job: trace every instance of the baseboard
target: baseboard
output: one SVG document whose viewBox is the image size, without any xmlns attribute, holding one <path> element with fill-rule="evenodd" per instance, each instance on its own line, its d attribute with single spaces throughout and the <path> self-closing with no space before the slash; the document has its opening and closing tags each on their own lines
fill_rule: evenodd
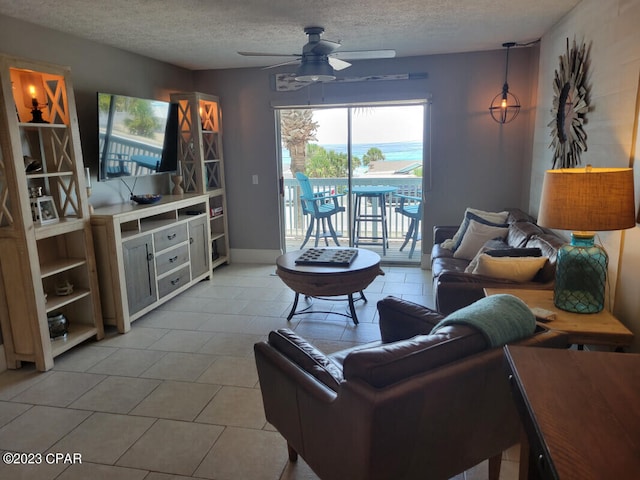
<svg viewBox="0 0 640 480">
<path fill-rule="evenodd" d="M 232 263 L 243 263 L 266 264 L 275 264 L 276 260 L 283 252 L 279 250 L 269 250 L 247 249 L 231 249 L 231 255 Z"/>
<path fill-rule="evenodd" d="M 4 344 L 0 345 L 0 373 L 1 373 L 7 370 L 7 366 L 5 353 L 5 349 Z"/>
<path fill-rule="evenodd" d="M 422 254 L 421 259 L 421 269 L 426 270 L 430 270 L 431 268 L 431 255 L 429 254 Z"/>
</svg>

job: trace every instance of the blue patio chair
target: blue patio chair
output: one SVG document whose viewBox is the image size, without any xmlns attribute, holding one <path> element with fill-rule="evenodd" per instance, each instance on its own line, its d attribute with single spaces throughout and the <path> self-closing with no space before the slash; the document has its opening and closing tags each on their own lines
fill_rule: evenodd
<svg viewBox="0 0 640 480">
<path fill-rule="evenodd" d="M 311 217 L 304 241 L 300 248 L 303 248 L 309 239 L 315 227 L 315 247 L 317 247 L 319 242 L 320 237 L 324 238 L 326 246 L 329 246 L 328 237 L 332 237 L 337 246 L 339 246 L 336 232 L 331 221 L 331 217 L 339 212 L 345 212 L 345 207 L 339 205 L 338 199 L 346 194 L 333 194 L 330 192 L 314 192 L 308 177 L 299 172 L 295 174 L 301 189 L 301 194 L 300 198 L 303 213 Z"/>
<path fill-rule="evenodd" d="M 421 197 L 420 197 L 398 194 L 394 195 L 400 199 L 400 204 L 395 209 L 396 212 L 409 218 L 410 222 L 405 238 L 404 242 L 399 250 L 402 251 L 411 239 L 412 241 L 411 248 L 409 254 L 409 258 L 412 258 L 417 241 L 421 239 L 421 235 L 420 222 L 422 218 L 423 208 L 423 202 Z"/>
</svg>

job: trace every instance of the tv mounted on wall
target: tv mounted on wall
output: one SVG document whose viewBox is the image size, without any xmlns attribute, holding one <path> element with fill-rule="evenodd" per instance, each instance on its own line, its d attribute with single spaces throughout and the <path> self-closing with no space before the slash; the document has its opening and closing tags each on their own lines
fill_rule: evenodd
<svg viewBox="0 0 640 480">
<path fill-rule="evenodd" d="M 107 180 L 126 177 L 133 177 L 168 172 L 175 172 L 177 168 L 177 104 L 161 101 L 98 92 L 99 176 L 99 180 Z"/>
</svg>

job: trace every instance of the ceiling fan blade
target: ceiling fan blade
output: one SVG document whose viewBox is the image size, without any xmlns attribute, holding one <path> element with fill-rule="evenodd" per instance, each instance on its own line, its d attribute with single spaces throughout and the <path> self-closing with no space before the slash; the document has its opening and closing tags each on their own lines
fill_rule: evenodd
<svg viewBox="0 0 640 480">
<path fill-rule="evenodd" d="M 310 46 L 309 51 L 311 53 L 321 55 L 328 55 L 332 53 L 339 48 L 342 44 L 335 42 L 322 39 L 317 42 L 307 44 Z"/>
<path fill-rule="evenodd" d="M 337 58 L 348 60 L 373 59 L 388 58 L 393 58 L 397 55 L 395 50 L 367 50 L 365 51 L 345 51 L 333 53 L 331 55 L 332 57 Z"/>
<path fill-rule="evenodd" d="M 239 51 L 237 53 L 243 56 L 271 56 L 284 57 L 291 56 L 295 57 L 299 57 L 302 55 L 298 54 L 271 53 L 257 52 L 253 52 Z"/>
<path fill-rule="evenodd" d="M 284 62 L 268 66 L 262 68 L 262 70 L 265 70 L 274 68 L 282 66 L 296 64 L 300 62 L 299 58 L 294 60 L 291 60 Z"/>
<path fill-rule="evenodd" d="M 351 64 L 347 62 L 337 58 L 333 57 L 328 57 L 328 61 L 331 66 L 332 66 L 334 70 L 339 71 L 351 66 Z"/>
</svg>

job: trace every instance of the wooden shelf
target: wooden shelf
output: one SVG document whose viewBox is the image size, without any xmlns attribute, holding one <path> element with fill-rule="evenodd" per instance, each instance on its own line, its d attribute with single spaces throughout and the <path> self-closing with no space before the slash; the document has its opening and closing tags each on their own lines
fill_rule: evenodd
<svg viewBox="0 0 640 480">
<path fill-rule="evenodd" d="M 212 261 L 212 268 L 214 269 L 219 266 L 224 264 L 228 263 L 228 259 L 227 256 L 226 256 L 222 255 L 224 256 L 219 256 L 219 257 Z"/>
<path fill-rule="evenodd" d="M 61 258 L 54 261 L 41 266 L 41 277 L 44 278 L 61 273 L 76 267 L 81 266 L 86 264 L 86 260 L 83 258 Z"/>
<path fill-rule="evenodd" d="M 58 296 L 54 294 L 48 294 L 46 301 L 46 313 L 52 312 L 72 303 L 91 294 L 91 290 L 79 288 L 74 290 L 73 294 L 62 296 Z"/>
<path fill-rule="evenodd" d="M 56 177 L 71 177 L 75 174 L 74 173 L 70 171 L 63 171 L 65 172 L 41 173 L 28 174 L 25 176 L 29 179 L 44 179 Z"/>
<path fill-rule="evenodd" d="M 104 334 L 99 298 L 93 242 L 89 220 L 89 205 L 86 193 L 84 170 L 73 87 L 69 68 L 0 54 L 0 97 L 13 107 L 1 110 L 4 131 L 0 138 L 3 160 L 0 164 L 0 177 L 5 188 L 0 199 L 0 223 L 3 261 L 0 265 L 1 283 L 6 304 L 0 313 L 0 321 L 8 369 L 20 368 L 22 362 L 32 362 L 41 371 L 53 368 L 55 356 L 92 337 L 100 340 Z M 82 320 L 85 324 L 71 324 L 71 331 L 66 340 L 50 341 L 46 314 L 59 309 L 69 318 Z M 59 219 L 53 223 L 37 225 L 38 212 L 33 213 L 29 189 L 39 189 L 53 203 Z M 31 118 L 30 105 L 23 97 L 25 82 L 30 86 L 35 86 L 37 94 L 49 107 L 43 110 L 43 119 L 51 123 L 31 123 L 23 120 Z M 54 286 L 67 281 L 75 284 L 75 292 L 66 296 L 54 295 Z M 42 166 L 42 171 L 26 174 L 24 157 L 35 158 Z"/>
<path fill-rule="evenodd" d="M 51 339 L 51 344 L 52 356 L 55 357 L 63 353 L 98 334 L 98 330 L 95 326 L 87 324 L 70 323 L 68 327 L 68 333 L 66 338 L 55 339 Z"/>
<path fill-rule="evenodd" d="M 38 123 L 22 122 L 18 122 L 18 126 L 26 130 L 50 129 L 64 129 L 69 127 L 65 124 L 55 123 Z"/>
<path fill-rule="evenodd" d="M 230 263 L 228 229 L 228 225 L 224 170 L 224 157 L 222 149 L 222 131 L 220 101 L 216 96 L 196 92 L 171 94 L 171 102 L 178 104 L 180 137 L 179 141 L 178 152 L 184 178 L 184 188 L 186 192 L 195 192 L 209 195 L 209 211 L 222 206 L 224 214 L 210 218 L 211 235 L 220 250 L 220 257 L 213 261 L 212 269 L 224 263 Z"/>
</svg>

